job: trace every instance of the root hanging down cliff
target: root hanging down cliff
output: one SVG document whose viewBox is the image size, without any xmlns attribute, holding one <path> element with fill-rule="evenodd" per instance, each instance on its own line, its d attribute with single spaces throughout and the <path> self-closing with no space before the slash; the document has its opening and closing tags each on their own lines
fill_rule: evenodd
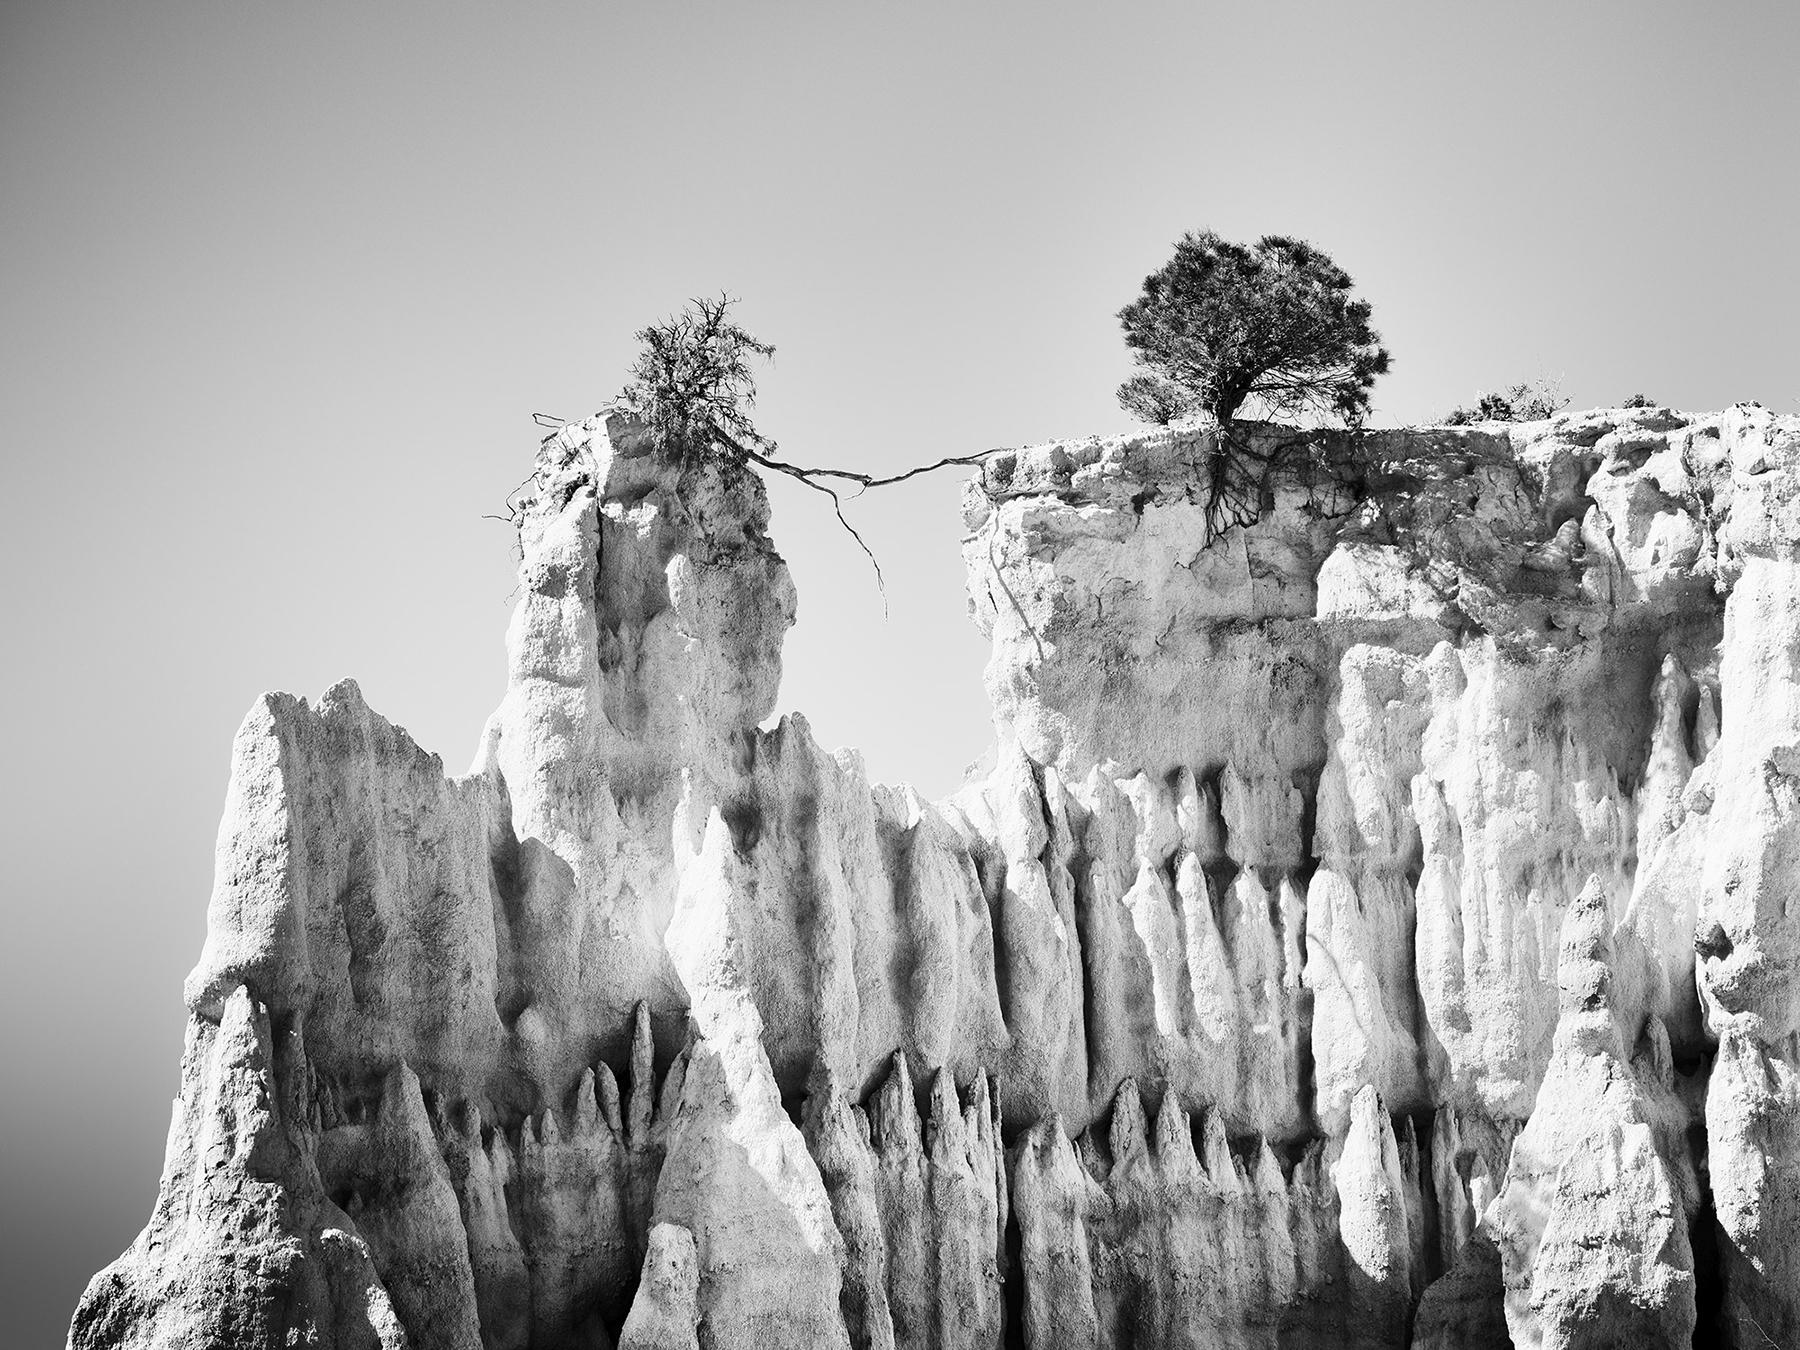
<svg viewBox="0 0 1800 1350">
<path fill-rule="evenodd" d="M 994 645 L 986 679 L 998 736 L 991 772 L 942 803 L 867 781 L 855 754 L 820 750 L 797 715 L 767 730 L 795 600 L 758 480 L 738 464 L 669 462 L 622 424 L 572 423 L 544 442 L 522 524 L 522 597 L 508 633 L 509 686 L 468 774 L 456 778 L 341 683 L 316 702 L 266 695 L 240 728 L 161 1193 L 141 1238 L 92 1282 L 73 1318 L 71 1347 L 549 1348 L 1539 1347 L 1800 1345 L 1800 980 L 1800 422 L 1746 404 L 1710 418 L 1631 408 L 1516 425 L 1366 433 L 1380 482 L 1326 504 L 1304 483 L 1278 483 L 1256 524 L 1207 538 L 1207 428 L 1053 444 L 990 458 L 966 493 L 970 609 Z"/>
</svg>

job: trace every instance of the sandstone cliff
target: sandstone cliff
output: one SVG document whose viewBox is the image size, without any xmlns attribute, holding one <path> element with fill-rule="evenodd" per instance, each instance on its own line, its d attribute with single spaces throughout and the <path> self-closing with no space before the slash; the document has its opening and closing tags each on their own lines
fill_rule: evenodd
<svg viewBox="0 0 1800 1350">
<path fill-rule="evenodd" d="M 987 679 L 998 735 L 990 772 L 944 803 L 868 782 L 855 755 L 821 751 L 798 716 L 767 730 L 794 599 L 757 480 L 725 464 L 672 465 L 626 425 L 574 424 L 544 442 L 526 516 L 507 694 L 461 778 L 339 684 L 316 703 L 268 695 L 240 728 L 161 1195 L 142 1237 L 92 1283 L 73 1319 L 71 1347 L 1152 1347 L 1800 1344 L 1800 920 L 1787 898 L 1800 873 L 1800 422 L 1745 405 L 1706 419 L 1653 410 L 1596 412 L 1520 426 L 1370 433 L 1371 478 L 1278 483 L 1255 527 L 1206 540 L 1205 429 L 1048 445 L 992 459 L 967 492 L 970 609 L 994 643 Z"/>
</svg>

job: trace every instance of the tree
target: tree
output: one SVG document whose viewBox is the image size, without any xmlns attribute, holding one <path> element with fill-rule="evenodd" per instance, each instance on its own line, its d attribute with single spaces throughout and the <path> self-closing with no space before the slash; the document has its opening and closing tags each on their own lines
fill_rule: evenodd
<svg viewBox="0 0 1800 1350">
<path fill-rule="evenodd" d="M 1392 361 L 1370 324 L 1370 304 L 1351 297 L 1352 279 L 1322 252 L 1305 241 L 1272 234 L 1247 247 L 1202 230 L 1182 237 L 1171 260 L 1145 280 L 1142 295 L 1119 312 L 1127 346 L 1146 371 L 1125 382 L 1118 391 L 1123 407 L 1146 420 L 1163 423 L 1192 410 L 1210 414 L 1224 427 L 1247 405 L 1270 420 L 1292 420 L 1322 414 L 1359 426 L 1369 408 L 1369 389 Z"/>
<path fill-rule="evenodd" d="M 642 344 L 629 372 L 629 379 L 610 407 L 638 419 L 658 442 L 681 456 L 693 456 L 730 444 L 741 457 L 745 446 L 764 444 L 748 416 L 756 394 L 751 358 L 770 359 L 776 350 L 730 319 L 731 296 L 695 298 L 682 313 L 639 330 L 634 336 Z"/>
<path fill-rule="evenodd" d="M 1272 440 L 1245 432 L 1233 424 L 1246 408 L 1273 422 L 1331 418 L 1360 430 L 1375 378 L 1389 371 L 1391 359 L 1370 324 L 1370 305 L 1352 297 L 1352 278 L 1307 241 L 1271 234 L 1246 247 L 1205 231 L 1184 235 L 1170 261 L 1144 281 L 1142 295 L 1118 312 L 1127 345 L 1142 370 L 1119 386 L 1118 399 L 1128 412 L 1158 425 L 1198 412 L 1214 417 L 1220 429 L 1208 452 L 1206 514 L 1210 538 L 1258 519 L 1276 467 L 1286 464 L 1341 480 L 1354 473 L 1342 445 L 1311 435 Z"/>
</svg>

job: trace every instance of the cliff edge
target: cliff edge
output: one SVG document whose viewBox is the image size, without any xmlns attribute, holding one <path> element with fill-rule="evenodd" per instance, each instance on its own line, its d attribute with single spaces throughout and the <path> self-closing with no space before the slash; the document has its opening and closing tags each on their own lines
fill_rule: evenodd
<svg viewBox="0 0 1800 1350">
<path fill-rule="evenodd" d="M 965 494 L 970 612 L 988 636 L 997 743 L 989 771 L 943 803 L 868 781 L 855 754 L 821 750 L 797 715 L 768 728 L 795 601 L 758 479 L 731 463 L 671 461 L 624 421 L 573 423 L 543 442 L 521 528 L 523 595 L 508 631 L 509 689 L 460 778 L 340 683 L 316 702 L 268 694 L 239 729 L 161 1194 L 145 1232 L 83 1295 L 70 1347 L 571 1348 L 1528 1346 L 1800 1344 L 1800 939 L 1787 895 L 1800 877 L 1800 420 L 1742 404 L 1717 416 L 1609 409 L 1519 425 L 1371 432 L 1355 441 L 1361 476 L 1279 477 L 1255 525 L 1207 538 L 1208 427 L 1054 444 L 991 458 Z M 1251 427 L 1265 449 L 1301 434 Z"/>
</svg>

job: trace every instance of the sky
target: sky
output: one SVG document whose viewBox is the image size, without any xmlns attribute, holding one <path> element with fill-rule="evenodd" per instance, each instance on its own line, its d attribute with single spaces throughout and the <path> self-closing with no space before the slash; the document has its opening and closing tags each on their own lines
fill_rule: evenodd
<svg viewBox="0 0 1800 1350">
<path fill-rule="evenodd" d="M 315 696 L 342 676 L 460 773 L 502 692 L 513 541 L 493 514 L 532 463 L 535 412 L 579 418 L 618 390 L 639 329 L 699 294 L 736 294 L 740 321 L 779 350 L 762 378 L 757 423 L 795 461 L 884 473 L 946 455 L 1130 428 L 1112 393 L 1130 369 L 1115 315 L 1188 229 L 1310 238 L 1354 276 L 1395 363 L 1375 392 L 1375 424 L 1425 423 L 1490 387 L 1553 378 L 1578 408 L 1641 394 L 1696 411 L 1750 399 L 1800 409 L 1800 7 L 1789 3 L 939 4 L 134 5 L 0 1 L 0 546 L 12 596 L 0 691 L 8 716 L 0 954 L 0 1320 L 12 1345 L 59 1344 L 84 1281 L 127 1246 L 151 1212 L 180 1057 L 183 976 L 198 955 L 234 728 L 265 688 Z M 859 746 L 873 775 L 943 795 L 989 744 L 982 643 L 964 610 L 957 475 L 946 473 L 858 500 L 852 516 L 884 563 L 887 595 L 816 497 L 775 482 L 773 532 L 801 593 L 780 706 L 804 711 L 822 743 Z"/>
</svg>

